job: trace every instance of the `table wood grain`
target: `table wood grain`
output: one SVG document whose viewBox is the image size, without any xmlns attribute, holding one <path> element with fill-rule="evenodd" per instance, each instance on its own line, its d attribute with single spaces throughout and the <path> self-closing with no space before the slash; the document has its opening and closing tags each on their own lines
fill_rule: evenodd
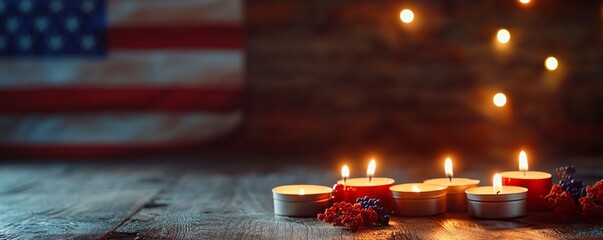
<svg viewBox="0 0 603 240">
<path fill-rule="evenodd" d="M 231 164 L 226 161 L 218 160 L 213 162 L 193 161 L 170 161 L 125 163 L 121 162 L 73 163 L 1 163 L 0 169 L 0 239 L 242 239 L 500 239 L 566 239 L 603 238 L 603 228 L 601 223 L 554 223 L 549 221 L 546 214 L 531 213 L 523 218 L 502 221 L 472 219 L 462 212 L 454 212 L 432 217 L 413 218 L 393 217 L 389 226 L 364 229 L 354 233 L 339 227 L 334 227 L 312 218 L 281 217 L 273 215 L 271 188 L 281 184 L 304 183 L 328 185 L 335 182 L 336 177 L 329 168 L 321 167 L 317 164 L 306 164 L 264 163 L 253 161 Z M 390 176 L 394 176 L 400 182 L 420 177 L 423 171 L 415 168 L 392 168 L 385 171 Z M 603 171 L 589 171 L 587 177 L 600 178 Z"/>
</svg>

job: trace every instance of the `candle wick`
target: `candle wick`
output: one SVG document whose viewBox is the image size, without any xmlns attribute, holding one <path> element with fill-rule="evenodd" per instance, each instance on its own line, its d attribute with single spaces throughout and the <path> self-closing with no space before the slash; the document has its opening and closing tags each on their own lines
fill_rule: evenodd
<svg viewBox="0 0 603 240">
<path fill-rule="evenodd" d="M 496 192 L 497 196 L 500 192 L 500 190 Z"/>
<path fill-rule="evenodd" d="M 369 176 L 369 182 L 373 181 L 372 180 L 372 176 Z"/>
<path fill-rule="evenodd" d="M 524 169 L 523 174 L 525 177 L 526 175 L 526 171 Z"/>
<path fill-rule="evenodd" d="M 345 177 L 343 178 L 343 182 L 344 188 L 346 186 L 346 182 L 347 178 Z"/>
<path fill-rule="evenodd" d="M 452 176 L 450 176 L 448 177 L 450 182 L 452 182 Z"/>
</svg>

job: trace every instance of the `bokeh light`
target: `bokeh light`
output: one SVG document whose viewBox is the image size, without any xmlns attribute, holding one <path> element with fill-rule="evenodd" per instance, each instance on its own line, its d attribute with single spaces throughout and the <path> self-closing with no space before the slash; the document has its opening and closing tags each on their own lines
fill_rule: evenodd
<svg viewBox="0 0 603 240">
<path fill-rule="evenodd" d="M 500 29 L 497 34 L 497 38 L 500 43 L 505 44 L 509 42 L 511 37 L 510 32 L 508 30 L 504 29 Z"/>
<path fill-rule="evenodd" d="M 531 2 L 531 0 L 519 0 L 519 2 L 523 4 L 527 4 Z"/>
<path fill-rule="evenodd" d="M 411 23 L 414 19 L 414 14 L 411 10 L 407 9 L 405 9 L 400 12 L 400 19 L 405 23 Z"/>
<path fill-rule="evenodd" d="M 545 66 L 549 71 L 553 71 L 557 69 L 558 67 L 558 62 L 556 58 L 551 56 L 551 57 L 546 58 L 545 62 Z"/>
<path fill-rule="evenodd" d="M 494 105 L 496 105 L 498 107 L 502 107 L 506 105 L 507 99 L 506 95 L 502 93 L 498 93 L 494 95 L 493 100 Z"/>
</svg>

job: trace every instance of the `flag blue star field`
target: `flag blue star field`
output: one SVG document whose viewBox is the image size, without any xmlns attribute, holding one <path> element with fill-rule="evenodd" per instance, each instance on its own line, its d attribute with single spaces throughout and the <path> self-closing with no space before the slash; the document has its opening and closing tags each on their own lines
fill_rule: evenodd
<svg viewBox="0 0 603 240">
<path fill-rule="evenodd" d="M 105 2 L 96 0 L 79 0 L 61 1 L 39 0 L 1 0 L 0 5 L 0 19 L 3 29 L 0 39 L 0 56 L 20 57 L 35 56 L 48 56 L 52 57 L 63 56 L 95 56 L 104 55 L 106 51 L 106 21 Z"/>
<path fill-rule="evenodd" d="M 239 126 L 243 115 L 240 106 L 241 87 L 244 80 L 244 35 L 242 20 L 243 0 L 0 0 L 0 156 L 103 156 L 193 148 L 225 135 Z"/>
</svg>

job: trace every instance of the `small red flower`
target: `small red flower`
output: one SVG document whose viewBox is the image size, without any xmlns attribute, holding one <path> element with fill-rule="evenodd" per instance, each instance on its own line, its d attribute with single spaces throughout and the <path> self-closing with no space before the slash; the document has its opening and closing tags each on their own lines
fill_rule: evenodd
<svg viewBox="0 0 603 240">
<path fill-rule="evenodd" d="M 586 220 L 603 220 L 603 180 L 600 180 L 592 186 L 587 186 L 586 191 L 587 193 L 585 197 L 580 197 L 579 201 L 582 206 L 582 218 Z"/>
<path fill-rule="evenodd" d="M 554 184 L 549 194 L 544 197 L 548 208 L 552 211 L 553 217 L 553 221 L 562 222 L 566 222 L 575 221 L 579 220 L 581 212 L 581 207 L 575 203 L 570 193 L 564 191 L 559 184 Z"/>
<path fill-rule="evenodd" d="M 357 230 L 363 226 L 372 226 L 375 222 L 377 218 L 377 213 L 372 209 L 362 209 L 361 204 L 354 204 L 342 201 L 334 203 L 332 207 L 326 209 L 324 213 L 318 213 L 317 219 L 322 221 L 326 223 L 330 223 L 335 226 L 344 226 L 353 231 Z"/>
</svg>

